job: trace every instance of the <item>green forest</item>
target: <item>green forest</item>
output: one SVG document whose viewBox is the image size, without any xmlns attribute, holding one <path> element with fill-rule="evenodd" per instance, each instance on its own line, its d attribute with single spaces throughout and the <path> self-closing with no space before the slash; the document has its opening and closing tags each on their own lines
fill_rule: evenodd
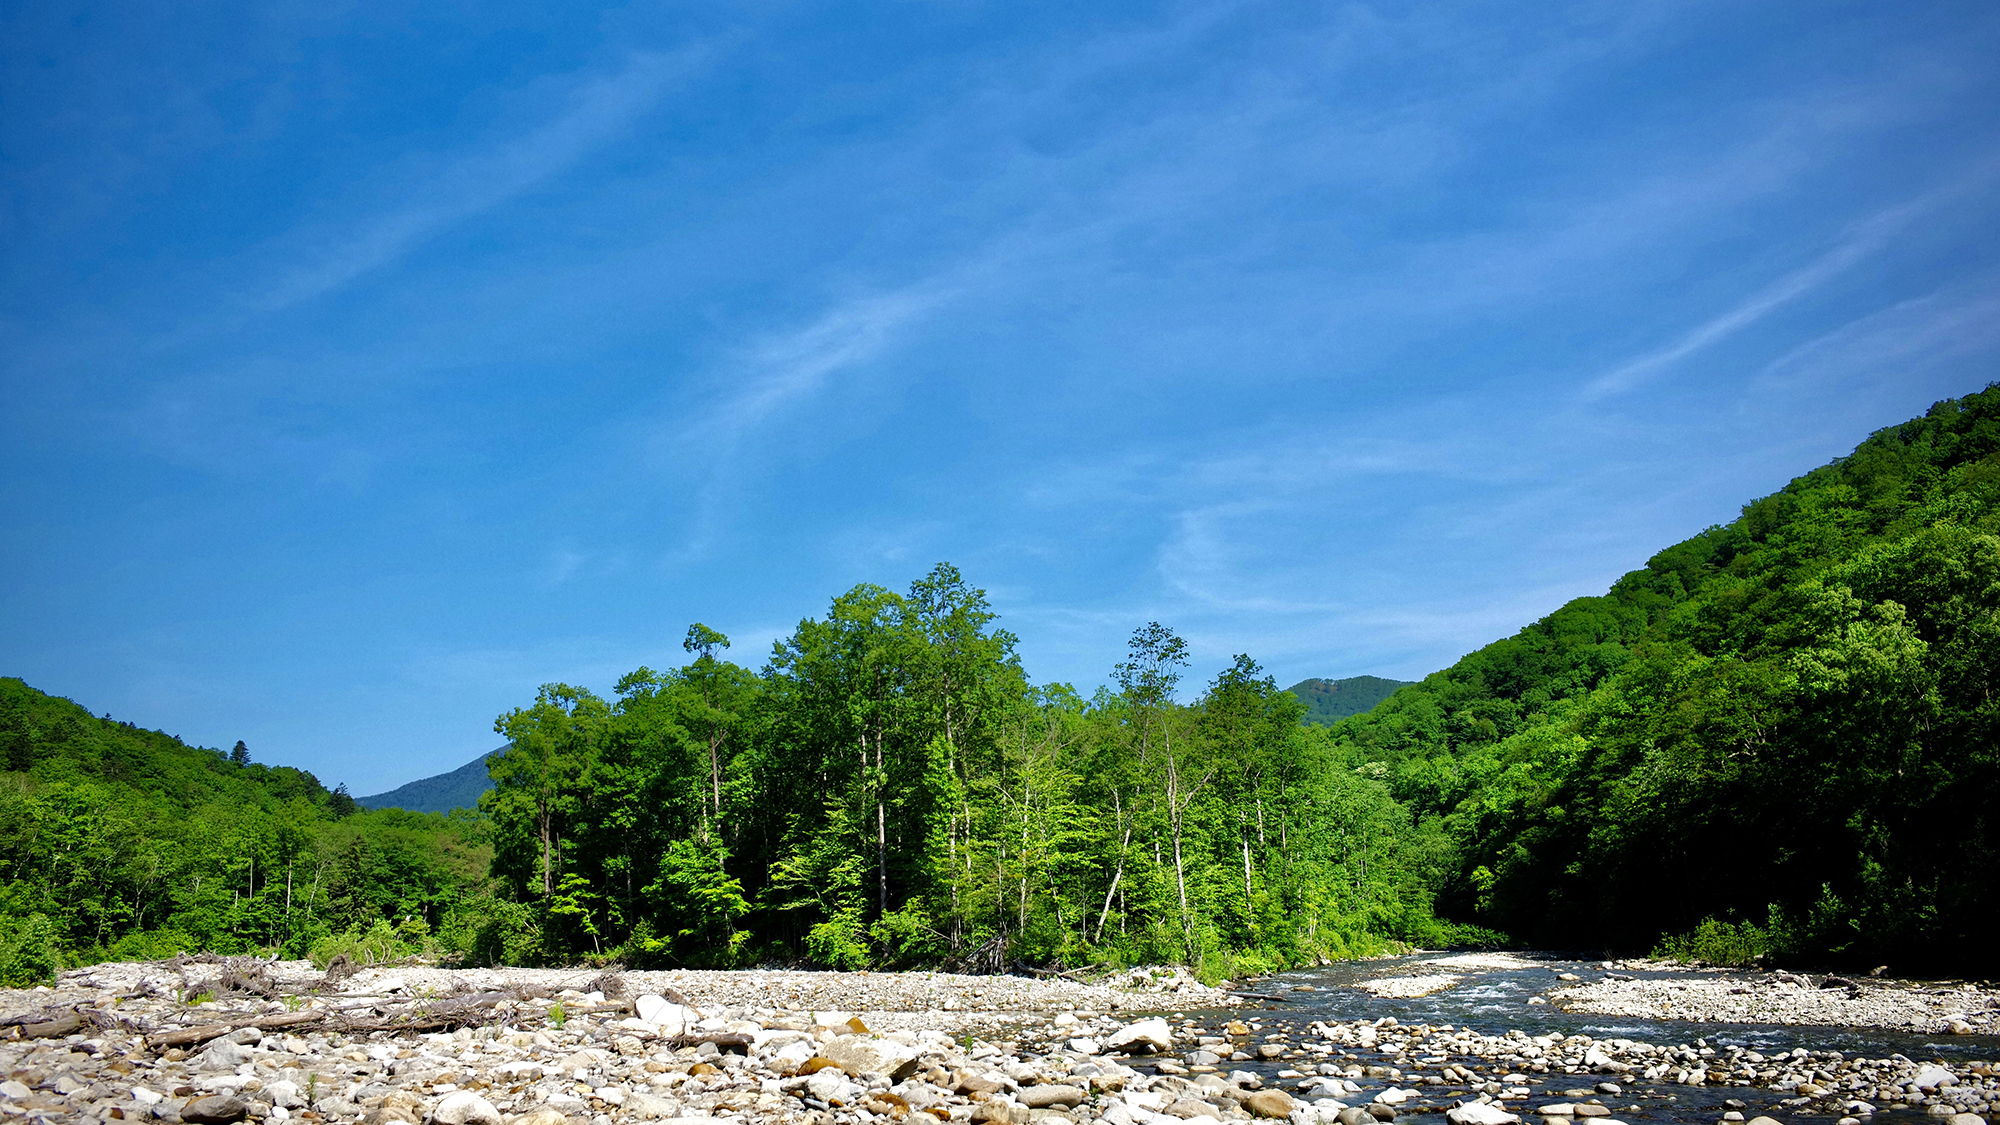
<svg viewBox="0 0 2000 1125">
<path fill-rule="evenodd" d="M 1886 430 L 1620 579 L 1356 714 L 1325 726 L 1245 654 L 1208 681 L 1190 680 L 1186 644 L 1162 623 L 1145 623 L 1094 693 L 1032 681 L 982 592 L 945 563 L 900 590 L 865 584 L 836 597 L 752 667 L 732 661 L 729 638 L 698 623 L 687 630 L 680 667 L 633 670 L 606 693 L 551 683 L 495 722 L 511 750 L 488 761 L 493 783 L 475 815 L 366 811 L 305 773 L 181 743 L 0 679 L 0 978 L 20 983 L 70 962 L 191 950 L 433 955 L 474 962 L 719 966 L 779 961 L 852 968 L 1189 963 L 1211 978 L 1410 945 L 1503 944 L 1608 952 L 1761 955 L 1801 964 L 1963 972 L 1999 924 L 1990 795 L 2000 791 L 1994 677 L 2000 656 L 2000 391 L 1993 387 Z"/>
<path fill-rule="evenodd" d="M 91 712 L 11 678 L 0 678 L 0 913 L 0 983 L 29 984 L 70 963 L 167 957 L 182 951 L 323 953 L 358 935 L 372 935 L 375 947 L 406 949 L 434 939 L 433 927 L 466 923 L 470 900 L 484 893 L 491 853 L 477 820 L 360 809 L 342 787 L 329 791 L 310 772 L 256 763 L 242 742 L 229 752 L 187 746 L 176 738 Z"/>
</svg>

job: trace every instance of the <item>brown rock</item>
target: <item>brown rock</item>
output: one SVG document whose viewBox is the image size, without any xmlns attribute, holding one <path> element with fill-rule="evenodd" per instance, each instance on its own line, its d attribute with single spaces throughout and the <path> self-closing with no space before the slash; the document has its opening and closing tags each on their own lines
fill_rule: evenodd
<svg viewBox="0 0 2000 1125">
<path fill-rule="evenodd" d="M 865 1100 L 862 1107 L 878 1115 L 887 1115 L 897 1119 L 905 1118 L 910 1113 L 910 1106 L 904 1098 L 893 1093 L 880 1092 Z"/>
<path fill-rule="evenodd" d="M 1259 1090 L 1243 1095 L 1238 1101 L 1244 1108 L 1257 1117 L 1280 1119 L 1286 1118 L 1297 1105 L 1288 1094 L 1280 1090 Z"/>
<path fill-rule="evenodd" d="M 797 1069 L 796 1074 L 800 1076 L 809 1076 L 829 1067 L 838 1067 L 837 1063 L 823 1056 L 814 1056 L 801 1063 Z"/>
</svg>

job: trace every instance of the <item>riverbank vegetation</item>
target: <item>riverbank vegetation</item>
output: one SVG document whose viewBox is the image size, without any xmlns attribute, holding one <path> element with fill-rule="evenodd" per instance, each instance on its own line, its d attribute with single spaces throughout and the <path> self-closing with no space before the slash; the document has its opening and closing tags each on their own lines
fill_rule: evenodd
<svg viewBox="0 0 2000 1125">
<path fill-rule="evenodd" d="M 1184 642 L 1157 622 L 1137 630 L 1109 685 L 1087 700 L 1066 685 L 1033 685 L 981 592 L 943 564 L 901 593 L 864 585 L 835 598 L 824 616 L 803 621 L 757 671 L 726 661 L 727 638 L 699 624 L 689 629 L 683 668 L 632 671 L 607 700 L 579 687 L 552 684 L 497 724 L 514 749 L 492 764 L 497 787 L 481 802 L 492 823 L 496 872 L 514 899 L 538 906 L 532 930 L 504 938 L 510 957 L 617 956 L 628 963 L 716 966 L 801 956 L 831 967 L 1186 962 L 1220 973 L 1379 950 L 1396 940 L 1437 944 L 1462 935 L 1431 912 L 1429 890 L 1452 861 L 1447 839 L 1413 820 L 1382 779 L 1358 770 L 1326 728 L 1299 724 L 1304 707 L 1244 655 L 1183 703 Z"/>
<path fill-rule="evenodd" d="M 1999 923 L 1990 794 L 2000 791 L 2000 506 L 2000 389 L 1989 388 L 1889 430 L 1625 576 L 1354 716 L 1320 726 L 1246 654 L 1206 682 L 1188 682 L 1186 645 L 1161 623 L 1143 625 L 1094 693 L 1032 681 L 982 592 L 944 563 L 900 591 L 863 584 L 801 623 L 754 666 L 732 662 L 729 638 L 700 624 L 688 629 L 679 667 L 634 669 L 605 694 L 554 683 L 498 718 L 506 742 L 477 816 L 363 811 L 307 774 L 181 743 L 0 680 L 0 978 L 29 979 L 66 960 L 252 949 L 363 957 L 424 950 L 477 962 L 724 966 L 797 959 L 837 968 L 1192 963 L 1209 978 L 1414 944 L 1521 942 L 1560 948 L 1964 972 Z"/>
<path fill-rule="evenodd" d="M 0 983 L 31 983 L 64 964 L 109 959 L 154 958 L 205 950 L 226 953 L 272 950 L 300 957 L 348 932 L 365 933 L 379 925 L 396 933 L 405 952 L 484 915 L 490 849 L 475 818 L 360 811 L 341 788 L 330 791 L 306 771 L 254 762 L 241 742 L 229 752 L 188 746 L 170 735 L 89 713 L 77 704 L 39 692 L 17 679 L 0 678 L 0 895 Z"/>
</svg>

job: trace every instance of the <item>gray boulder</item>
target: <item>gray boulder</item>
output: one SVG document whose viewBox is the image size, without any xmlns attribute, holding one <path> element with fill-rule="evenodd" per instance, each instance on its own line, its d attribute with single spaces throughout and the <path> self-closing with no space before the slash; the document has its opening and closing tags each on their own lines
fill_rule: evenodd
<svg viewBox="0 0 2000 1125">
<path fill-rule="evenodd" d="M 249 1105 L 244 1099 L 231 1095 L 218 1095 L 191 1100 L 180 1108 L 180 1119 L 192 1125 L 221 1125 L 242 1120 L 249 1113 Z"/>
<path fill-rule="evenodd" d="M 1023 1105 L 1031 1109 L 1039 1109 L 1057 1107 L 1072 1108 L 1080 1104 L 1085 1098 L 1085 1092 L 1077 1087 L 1064 1084 L 1048 1084 L 1024 1087 L 1017 1092 L 1016 1099 Z"/>
</svg>

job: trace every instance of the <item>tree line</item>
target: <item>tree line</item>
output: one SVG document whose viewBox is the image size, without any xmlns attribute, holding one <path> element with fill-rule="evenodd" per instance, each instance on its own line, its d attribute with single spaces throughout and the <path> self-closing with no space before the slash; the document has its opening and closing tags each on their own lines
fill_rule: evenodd
<svg viewBox="0 0 2000 1125">
<path fill-rule="evenodd" d="M 511 748 L 489 760 L 495 787 L 481 802 L 494 839 L 494 873 L 515 900 L 536 905 L 536 923 L 506 936 L 502 956 L 525 960 L 611 954 L 628 963 L 723 965 L 802 958 L 833 967 L 1184 962 L 1222 973 L 1383 949 L 1390 941 L 1446 941 L 1457 932 L 1432 914 L 1429 889 L 1450 859 L 1443 838 L 1418 826 L 1382 780 L 1356 773 L 1326 729 L 1299 724 L 1304 708 L 1245 654 L 1183 703 L 1186 643 L 1157 622 L 1138 629 L 1107 685 L 1087 700 L 1068 685 L 1033 685 L 983 593 L 943 563 L 899 593 L 865 584 L 834 598 L 824 616 L 803 621 L 755 670 L 727 661 L 728 638 L 700 623 L 687 630 L 684 666 L 632 671 L 607 700 L 575 685 L 551 684 L 495 724 Z"/>
</svg>

